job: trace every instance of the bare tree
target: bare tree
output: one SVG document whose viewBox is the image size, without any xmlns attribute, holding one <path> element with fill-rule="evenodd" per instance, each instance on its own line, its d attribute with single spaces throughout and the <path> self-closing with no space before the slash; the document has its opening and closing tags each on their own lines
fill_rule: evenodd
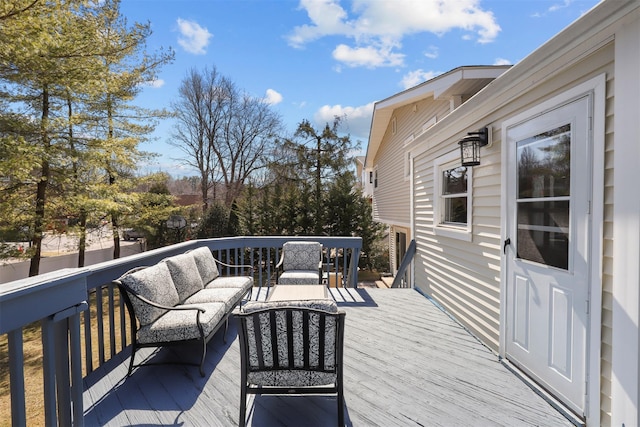
<svg viewBox="0 0 640 427">
<path fill-rule="evenodd" d="M 212 198 L 217 198 L 216 183 L 224 183 L 224 201 L 227 206 L 231 205 L 252 173 L 264 167 L 272 145 L 281 127 L 281 118 L 262 100 L 240 92 L 230 79 L 221 75 L 214 68 L 201 71 L 193 69 L 187 74 L 180 87 L 178 100 L 171 104 L 177 120 L 174 130 L 172 144 L 183 151 L 187 164 L 197 169 L 200 174 L 203 212 L 209 205 L 209 194 L 213 191 Z"/>
</svg>

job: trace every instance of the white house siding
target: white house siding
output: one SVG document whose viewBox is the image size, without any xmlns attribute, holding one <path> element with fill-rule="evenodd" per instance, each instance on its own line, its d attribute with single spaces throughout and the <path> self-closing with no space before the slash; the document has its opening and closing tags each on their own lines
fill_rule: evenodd
<svg viewBox="0 0 640 427">
<path fill-rule="evenodd" d="M 613 278 L 612 274 L 613 220 L 613 86 L 614 54 L 613 41 L 563 71 L 537 85 L 534 90 L 523 90 L 493 110 L 472 114 L 476 122 L 463 124 L 464 128 L 437 133 L 432 138 L 447 139 L 443 141 L 429 140 L 430 134 L 418 139 L 412 148 L 415 154 L 413 182 L 414 210 L 414 234 L 417 244 L 415 263 L 415 285 L 431 296 L 490 348 L 498 353 L 500 342 L 500 264 L 502 255 L 501 246 L 501 150 L 500 131 L 505 120 L 577 85 L 602 74 L 607 75 L 604 168 L 604 189 L 602 283 L 602 326 L 600 398 L 600 425 L 611 425 L 612 327 Z M 457 141 L 467 130 L 479 128 L 490 123 L 493 129 L 493 146 L 482 149 L 482 164 L 473 170 L 472 242 L 435 235 L 433 228 L 434 216 L 433 160 L 457 148 Z M 477 109 L 482 110 L 483 104 L 478 104 Z"/>
<path fill-rule="evenodd" d="M 614 83 L 613 74 L 608 69 L 607 76 L 607 93 L 605 128 L 604 180 L 603 245 L 602 288 L 602 332 L 601 353 L 601 406 L 600 421 L 603 426 L 611 426 L 611 391 L 612 369 L 612 321 L 613 299 L 613 277 L 612 273 L 613 257 L 613 156 L 614 147 L 613 122 L 614 111 L 613 107 L 614 91 Z"/>
<path fill-rule="evenodd" d="M 405 142 L 414 138 L 421 132 L 423 125 L 433 117 L 441 118 L 449 113 L 449 101 L 435 101 L 430 97 L 429 99 L 397 109 L 394 113 L 396 124 L 396 134 L 392 135 L 390 123 L 374 160 L 374 167 L 377 171 L 378 185 L 374 188 L 373 207 L 374 220 L 391 225 L 398 225 L 406 227 L 410 226 L 410 181 L 405 178 L 405 159 L 406 153 Z"/>
<path fill-rule="evenodd" d="M 472 219 L 473 241 L 469 242 L 434 234 L 434 215 L 433 160 L 447 152 L 442 151 L 418 155 L 414 161 L 414 190 L 415 217 L 414 230 L 417 246 L 415 276 L 415 285 L 440 303 L 475 335 L 497 353 L 499 344 L 500 271 L 500 181 L 499 168 L 476 168 L 473 172 L 473 212 Z M 499 141 L 494 141 L 492 148 L 483 152 L 483 162 L 489 163 L 500 162 Z M 455 142 L 447 145 L 446 150 L 456 149 Z"/>
</svg>

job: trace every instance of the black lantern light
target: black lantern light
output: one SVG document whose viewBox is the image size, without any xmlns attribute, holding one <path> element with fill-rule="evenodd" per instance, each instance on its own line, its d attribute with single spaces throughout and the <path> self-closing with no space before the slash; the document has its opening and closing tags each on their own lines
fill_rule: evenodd
<svg viewBox="0 0 640 427">
<path fill-rule="evenodd" d="M 461 153 L 461 160 L 462 166 L 476 166 L 480 164 L 480 148 L 489 144 L 489 131 L 487 127 L 485 127 L 476 132 L 468 132 L 467 136 L 462 139 L 459 142 Z"/>
</svg>

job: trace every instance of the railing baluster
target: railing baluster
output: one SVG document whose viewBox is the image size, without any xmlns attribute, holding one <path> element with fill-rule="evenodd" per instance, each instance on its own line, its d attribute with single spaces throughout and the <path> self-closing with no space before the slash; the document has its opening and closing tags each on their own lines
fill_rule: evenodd
<svg viewBox="0 0 640 427">
<path fill-rule="evenodd" d="M 104 328 L 103 305 L 102 288 L 102 284 L 95 289 L 96 297 L 96 317 L 97 329 L 98 351 L 98 366 L 102 366 L 105 362 Z"/>
<path fill-rule="evenodd" d="M 91 328 L 92 323 L 91 318 L 90 310 L 88 310 L 83 313 L 84 332 L 85 348 L 85 370 L 87 374 L 93 371 L 92 343 Z"/>
<path fill-rule="evenodd" d="M 13 426 L 26 426 L 25 388 L 24 379 L 24 369 L 23 342 L 22 327 L 12 331 L 8 332 L 8 348 L 9 358 L 10 380 L 11 406 L 11 417 Z"/>
<path fill-rule="evenodd" d="M 114 286 L 108 284 L 108 314 L 109 326 L 110 358 L 113 358 L 116 353 L 116 348 L 115 341 L 116 343 L 115 329 L 114 298 Z"/>
<path fill-rule="evenodd" d="M 41 325 L 43 352 L 43 372 L 45 425 L 55 425 L 56 421 L 57 406 L 56 393 L 56 385 L 55 378 L 56 374 L 55 353 L 55 348 L 56 340 L 54 323 L 51 316 L 42 320 Z"/>
</svg>

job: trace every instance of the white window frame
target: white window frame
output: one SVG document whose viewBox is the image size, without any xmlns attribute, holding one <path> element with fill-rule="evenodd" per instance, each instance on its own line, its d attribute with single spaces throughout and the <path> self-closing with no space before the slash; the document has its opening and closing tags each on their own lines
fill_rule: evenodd
<svg viewBox="0 0 640 427">
<path fill-rule="evenodd" d="M 396 135 L 397 131 L 397 121 L 395 116 L 392 117 L 391 125 L 391 129 L 392 135 Z"/>
<path fill-rule="evenodd" d="M 445 205 L 443 201 L 444 197 L 442 193 L 442 173 L 446 170 L 455 168 L 460 166 L 459 150 L 455 150 L 434 160 L 434 209 L 433 228 L 434 234 L 467 241 L 472 241 L 472 206 L 473 168 L 467 167 L 467 220 L 466 224 L 462 224 L 446 223 L 442 222 Z"/>
</svg>

